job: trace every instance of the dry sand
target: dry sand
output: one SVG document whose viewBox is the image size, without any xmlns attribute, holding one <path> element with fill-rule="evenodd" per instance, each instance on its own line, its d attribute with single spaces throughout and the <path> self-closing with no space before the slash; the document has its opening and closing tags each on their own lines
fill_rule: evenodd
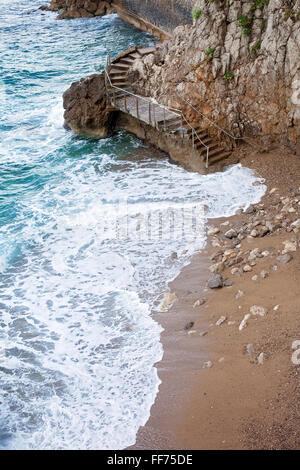
<svg viewBox="0 0 300 470">
<path fill-rule="evenodd" d="M 135 449 L 300 449 L 300 366 L 292 363 L 292 343 L 300 338 L 300 315 L 299 232 L 290 231 L 290 222 L 300 218 L 300 158 L 279 147 L 263 154 L 246 146 L 238 151 L 240 160 L 243 165 L 253 169 L 266 180 L 267 192 L 254 214 L 240 214 L 228 219 L 212 220 L 210 224 L 221 228 L 221 232 L 214 237 L 209 237 L 206 249 L 193 257 L 192 261 L 170 285 L 171 292 L 175 292 L 178 300 L 169 311 L 155 316 L 165 329 L 162 335 L 165 356 L 157 366 L 162 383 L 148 422 L 139 432 Z M 254 217 L 269 218 L 274 222 L 278 213 L 282 213 L 287 224 L 262 237 L 254 238 L 246 234 L 238 250 L 242 252 L 242 262 L 226 269 L 220 274 L 234 285 L 217 289 L 207 289 L 206 282 L 212 275 L 208 267 L 217 261 L 211 261 L 211 256 L 220 249 L 211 245 L 212 238 L 219 240 L 222 250 L 233 247 L 234 239 L 230 240 L 223 235 L 232 226 L 239 230 L 243 223 L 249 224 Z M 270 254 L 255 259 L 251 272 L 232 274 L 231 269 L 244 266 L 248 256 L 246 252 L 258 247 L 260 252 L 267 250 Z M 283 249 L 283 241 L 296 239 L 297 251 L 291 253 L 293 259 L 286 264 L 279 263 L 277 257 Z M 264 317 L 251 315 L 246 328 L 239 332 L 240 322 L 254 304 L 269 310 Z M 293 199 L 294 212 L 280 212 L 284 205 L 279 198 L 285 196 Z M 206 298 L 205 304 L 193 308 L 195 301 Z M 227 319 L 220 325 L 215 325 L 222 315 Z M 266 278 L 259 277 L 262 270 L 269 271 Z M 244 295 L 236 299 L 237 291 L 243 291 Z M 195 323 L 190 329 L 183 329 L 190 322 Z M 263 352 L 263 363 L 259 364 L 258 357 Z M 230 221 L 228 226 L 219 225 L 225 221 Z M 256 273 L 258 280 L 251 280 Z M 272 269 L 273 264 L 277 266 L 277 270 Z M 276 191 L 269 193 L 276 186 Z"/>
</svg>

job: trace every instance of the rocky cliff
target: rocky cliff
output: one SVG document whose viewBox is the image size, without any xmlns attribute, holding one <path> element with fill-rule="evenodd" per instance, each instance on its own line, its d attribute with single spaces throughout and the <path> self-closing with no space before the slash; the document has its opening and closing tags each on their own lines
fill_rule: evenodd
<svg viewBox="0 0 300 470">
<path fill-rule="evenodd" d="M 300 150 L 300 0 L 228 0 L 201 0 L 195 5 L 193 26 L 181 26 L 174 30 L 174 38 L 160 45 L 156 53 L 134 63 L 131 79 L 137 93 L 144 93 L 167 105 L 184 109 L 191 120 L 200 120 L 200 115 L 188 105 L 187 101 L 209 118 L 224 128 L 238 136 L 245 135 L 263 138 L 266 144 L 274 140 L 290 145 L 296 150 Z"/>
<path fill-rule="evenodd" d="M 112 0 L 51 0 L 50 3 L 49 10 L 58 11 L 58 19 L 66 19 L 77 18 L 81 17 L 90 18 L 96 16 L 102 16 L 109 13 L 113 13 L 113 9 L 111 5 Z"/>
<path fill-rule="evenodd" d="M 110 131 L 113 115 L 107 108 L 105 88 L 105 82 L 103 74 L 95 74 L 76 82 L 72 83 L 71 87 L 63 94 L 63 103 L 65 111 L 65 127 L 78 134 L 83 134 L 100 137 L 106 137 Z"/>
</svg>

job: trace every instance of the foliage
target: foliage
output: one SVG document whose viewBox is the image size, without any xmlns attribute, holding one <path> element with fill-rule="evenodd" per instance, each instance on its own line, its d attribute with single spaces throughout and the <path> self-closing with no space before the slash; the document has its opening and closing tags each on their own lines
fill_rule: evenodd
<svg viewBox="0 0 300 470">
<path fill-rule="evenodd" d="M 229 71 L 224 74 L 224 78 L 229 81 L 229 80 L 233 79 L 234 75 L 232 71 Z"/>
<path fill-rule="evenodd" d="M 288 20 L 290 18 L 296 21 L 298 21 L 300 18 L 300 11 L 296 11 L 292 9 L 286 9 L 285 13 L 284 14 L 284 19 Z"/>
<path fill-rule="evenodd" d="M 211 56 L 213 55 L 216 49 L 217 48 L 209 48 L 205 51 L 206 55 Z"/>
<path fill-rule="evenodd" d="M 261 40 L 257 41 L 252 47 L 251 46 L 249 51 L 251 55 L 255 54 L 256 51 L 260 48 L 262 41 L 263 40 Z"/>
<path fill-rule="evenodd" d="M 199 19 L 202 13 L 202 9 L 198 8 L 199 9 L 194 9 L 192 13 L 192 18 L 196 20 Z"/>
</svg>

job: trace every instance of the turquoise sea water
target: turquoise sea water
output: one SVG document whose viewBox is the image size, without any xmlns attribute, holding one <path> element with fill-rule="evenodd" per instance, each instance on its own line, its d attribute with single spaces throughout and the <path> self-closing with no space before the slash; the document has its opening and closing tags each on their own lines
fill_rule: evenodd
<svg viewBox="0 0 300 470">
<path fill-rule="evenodd" d="M 103 140 L 86 139 L 74 135 L 63 128 L 62 94 L 74 80 L 103 69 L 107 52 L 113 55 L 135 44 L 152 44 L 152 39 L 111 15 L 104 18 L 55 21 L 55 13 L 36 11 L 41 1 L 0 1 L 0 40 L 0 448 L 108 449 L 123 448 L 134 443 L 138 428 L 146 422 L 160 384 L 154 364 L 161 358 L 160 327 L 150 312 L 170 278 L 175 276 L 194 250 L 204 245 L 202 234 L 195 244 L 187 246 L 181 241 L 141 241 L 134 239 L 119 240 L 103 233 L 103 218 L 121 203 L 130 201 L 146 212 L 153 203 L 164 205 L 169 201 L 206 203 L 209 216 L 231 215 L 239 206 L 260 200 L 264 186 L 251 186 L 256 179 L 249 170 L 236 166 L 216 175 L 203 176 L 186 172 L 124 132 Z M 189 250 L 176 261 L 170 261 L 172 252 L 185 249 Z"/>
</svg>

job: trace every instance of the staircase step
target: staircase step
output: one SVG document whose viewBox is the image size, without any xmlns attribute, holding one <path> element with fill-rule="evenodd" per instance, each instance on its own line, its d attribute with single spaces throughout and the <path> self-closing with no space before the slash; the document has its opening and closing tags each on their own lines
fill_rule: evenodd
<svg viewBox="0 0 300 470">
<path fill-rule="evenodd" d="M 165 126 L 167 127 L 162 126 L 162 130 L 164 130 L 165 128 L 166 132 L 173 130 L 171 131 L 179 131 L 183 129 L 181 125 L 181 121 L 177 122 L 176 121 L 168 125 Z"/>
<path fill-rule="evenodd" d="M 211 159 L 218 156 L 226 151 L 225 150 L 225 149 L 221 147 L 218 147 L 216 148 L 211 151 L 209 151 L 209 159 Z M 206 156 L 205 157 L 206 159 Z"/>
<path fill-rule="evenodd" d="M 116 87 L 120 88 L 129 87 L 129 83 L 127 82 L 122 81 L 122 82 L 113 83 Z"/>
<path fill-rule="evenodd" d="M 196 141 L 195 146 L 196 149 L 202 151 L 200 150 L 205 150 L 206 152 L 206 146 L 209 147 L 209 152 L 211 152 L 218 148 L 219 148 L 219 144 L 215 142 L 208 142 L 202 141 L 203 143 L 198 142 L 200 141 Z"/>
<path fill-rule="evenodd" d="M 118 70 L 127 71 L 129 69 L 129 65 L 127 64 L 122 63 L 118 62 L 116 64 L 115 62 L 112 66 L 113 71 Z"/>
<path fill-rule="evenodd" d="M 121 59 L 116 63 L 119 64 L 125 64 L 129 66 L 131 66 L 133 64 L 134 60 L 135 59 L 131 59 L 127 56 L 128 57 L 125 57 Z"/>
<path fill-rule="evenodd" d="M 122 77 L 116 76 L 118 77 L 113 76 L 115 77 L 111 77 L 111 80 L 112 84 L 125 83 L 129 83 L 126 80 L 126 76 L 120 76 Z"/>
<path fill-rule="evenodd" d="M 167 111 L 165 113 L 165 119 L 160 119 L 157 123 L 161 126 L 167 125 L 166 126 L 173 124 L 175 122 L 180 122 L 181 125 L 181 119 L 177 119 L 179 118 L 173 114 L 172 114 Z"/>
<path fill-rule="evenodd" d="M 140 54 L 137 52 L 133 53 L 131 53 L 127 56 L 133 59 L 134 60 L 138 59 L 142 57 L 141 54 Z"/>
<path fill-rule="evenodd" d="M 209 158 L 208 162 L 210 166 L 211 165 L 214 164 L 229 157 L 231 154 L 231 152 L 228 152 L 224 151 L 224 152 L 220 154 L 213 158 Z"/>
<path fill-rule="evenodd" d="M 118 69 L 116 70 L 111 70 L 109 74 L 110 74 L 111 77 L 126 77 L 127 75 L 127 70 L 123 71 Z"/>
<path fill-rule="evenodd" d="M 201 132 L 205 132 L 207 135 L 207 131 L 199 126 L 195 127 L 194 126 L 194 130 L 199 134 Z M 188 134 L 192 134 L 193 129 L 189 126 L 188 127 L 185 123 L 185 127 L 187 128 L 187 132 Z"/>
</svg>

